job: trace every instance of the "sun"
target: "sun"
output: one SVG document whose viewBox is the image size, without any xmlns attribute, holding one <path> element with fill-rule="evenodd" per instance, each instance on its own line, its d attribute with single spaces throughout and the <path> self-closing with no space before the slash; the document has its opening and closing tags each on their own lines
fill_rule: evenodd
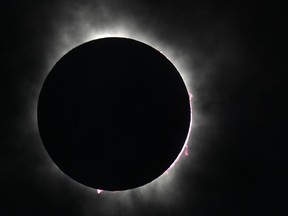
<svg viewBox="0 0 288 216">
<path fill-rule="evenodd" d="M 191 90 L 191 69 L 186 62 L 188 57 L 189 56 L 172 44 L 167 43 L 151 31 L 142 29 L 135 22 L 124 20 L 113 23 L 107 23 L 107 25 L 103 26 L 90 20 L 81 19 L 76 22 L 66 22 L 62 24 L 58 21 L 56 31 L 56 35 L 53 40 L 47 42 L 50 48 L 46 50 L 46 63 L 47 67 L 40 73 L 41 80 L 36 87 L 39 93 L 46 76 L 58 60 L 69 51 L 75 47 L 86 42 L 97 39 L 109 37 L 116 37 L 133 39 L 144 43 L 154 48 L 162 53 L 176 68 L 184 81 L 190 97 L 191 118 L 189 130 L 187 137 L 182 149 L 177 158 L 167 171 L 150 183 L 146 185 L 137 188 L 124 191 L 116 191 L 112 192 L 108 191 L 104 191 L 100 188 L 96 189 L 85 186 L 75 181 L 75 187 L 79 187 L 83 190 L 96 195 L 115 198 L 122 202 L 127 202 L 131 198 L 132 194 L 140 194 L 145 199 L 151 198 L 157 192 L 157 197 L 163 197 L 167 196 L 167 193 L 173 193 L 173 185 L 177 183 L 177 170 L 181 170 L 181 166 L 177 163 L 181 158 L 184 158 L 190 155 L 188 150 L 191 146 L 189 139 L 191 134 L 193 117 L 192 114 L 192 104 L 193 98 Z M 54 164 L 51 164 L 56 173 L 63 175 L 62 171 Z M 35 99 L 35 104 L 37 104 L 37 99 Z M 73 30 L 77 28 L 77 32 Z"/>
</svg>

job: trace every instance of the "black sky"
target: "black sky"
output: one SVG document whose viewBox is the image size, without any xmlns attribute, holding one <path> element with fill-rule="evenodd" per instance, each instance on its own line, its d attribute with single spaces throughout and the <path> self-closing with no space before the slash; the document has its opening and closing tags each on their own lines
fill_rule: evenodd
<svg viewBox="0 0 288 216">
<path fill-rule="evenodd" d="M 281 75 L 287 68 L 284 64 L 284 36 L 281 29 L 286 28 L 282 19 L 283 9 L 276 3 L 257 3 L 240 1 L 222 3 L 205 1 L 159 1 L 155 2 L 122 0 L 114 1 L 70 1 L 1 1 L 1 55 L 0 94 L 1 98 L 0 129 L 0 177 L 1 193 L 0 215 L 182 215 L 284 215 L 285 201 L 287 190 L 286 181 L 287 170 L 285 154 L 286 140 L 284 104 L 285 99 L 284 80 Z M 193 126 L 189 146 L 189 156 L 180 161 L 171 178 L 148 189 L 132 192 L 111 194 L 99 193 L 80 186 L 56 170 L 42 145 L 35 120 L 37 99 L 42 82 L 48 72 L 67 49 L 79 44 L 92 27 L 100 32 L 105 28 L 119 25 L 138 30 L 137 34 L 157 42 L 172 52 L 174 57 L 183 61 L 186 75 L 190 76 L 189 88 L 193 96 Z"/>
</svg>

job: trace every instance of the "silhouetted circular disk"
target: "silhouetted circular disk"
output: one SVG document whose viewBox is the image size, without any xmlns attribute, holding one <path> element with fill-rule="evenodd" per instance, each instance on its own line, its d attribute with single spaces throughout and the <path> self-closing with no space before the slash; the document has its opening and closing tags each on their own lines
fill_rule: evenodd
<svg viewBox="0 0 288 216">
<path fill-rule="evenodd" d="M 189 96 L 184 83 L 179 73 L 169 60 L 158 51 L 147 45 L 131 39 L 117 38 L 104 38 L 85 43 L 71 50 L 59 60 L 48 75 L 41 89 L 38 104 L 38 127 L 44 145 L 52 159 L 61 170 L 75 180 L 90 187 L 113 191 L 129 189 L 141 186 L 150 182 L 165 172 L 174 161 L 180 152 L 186 139 L 190 123 L 190 109 Z"/>
</svg>

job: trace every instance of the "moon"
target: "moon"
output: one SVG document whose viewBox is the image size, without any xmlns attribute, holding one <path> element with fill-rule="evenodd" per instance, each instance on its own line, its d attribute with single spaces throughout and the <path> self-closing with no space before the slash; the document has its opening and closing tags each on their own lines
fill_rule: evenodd
<svg viewBox="0 0 288 216">
<path fill-rule="evenodd" d="M 182 149 L 189 132 L 190 120 L 190 104 L 188 91 L 181 76 L 175 67 L 161 52 L 146 44 L 132 39 L 111 37 L 89 41 L 76 47 L 63 56 L 55 65 L 45 79 L 38 98 L 37 117 L 38 128 L 44 146 L 54 163 L 67 175 L 76 181 L 86 186 L 103 190 L 114 191 L 125 190 L 139 187 L 149 183 L 164 173 L 176 159 Z"/>
</svg>

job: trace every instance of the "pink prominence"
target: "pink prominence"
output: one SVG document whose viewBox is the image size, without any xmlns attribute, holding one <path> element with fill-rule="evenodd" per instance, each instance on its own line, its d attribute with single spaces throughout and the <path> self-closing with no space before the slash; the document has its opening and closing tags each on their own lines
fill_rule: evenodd
<svg viewBox="0 0 288 216">
<path fill-rule="evenodd" d="M 97 189 L 97 193 L 99 194 L 104 191 L 100 189 Z"/>
<path fill-rule="evenodd" d="M 190 124 L 187 137 L 183 147 L 180 153 L 173 163 L 170 166 L 165 172 L 165 174 L 169 174 L 169 172 L 176 163 L 180 158 L 183 153 L 184 153 L 186 157 L 187 156 L 189 155 L 188 148 L 188 141 L 192 126 L 192 97 L 193 97 L 191 93 L 187 93 L 189 94 L 190 108 L 190 113 L 191 117 L 190 120 Z"/>
<path fill-rule="evenodd" d="M 188 156 L 189 154 L 188 150 L 188 146 L 186 144 L 185 147 L 185 156 Z"/>
</svg>

